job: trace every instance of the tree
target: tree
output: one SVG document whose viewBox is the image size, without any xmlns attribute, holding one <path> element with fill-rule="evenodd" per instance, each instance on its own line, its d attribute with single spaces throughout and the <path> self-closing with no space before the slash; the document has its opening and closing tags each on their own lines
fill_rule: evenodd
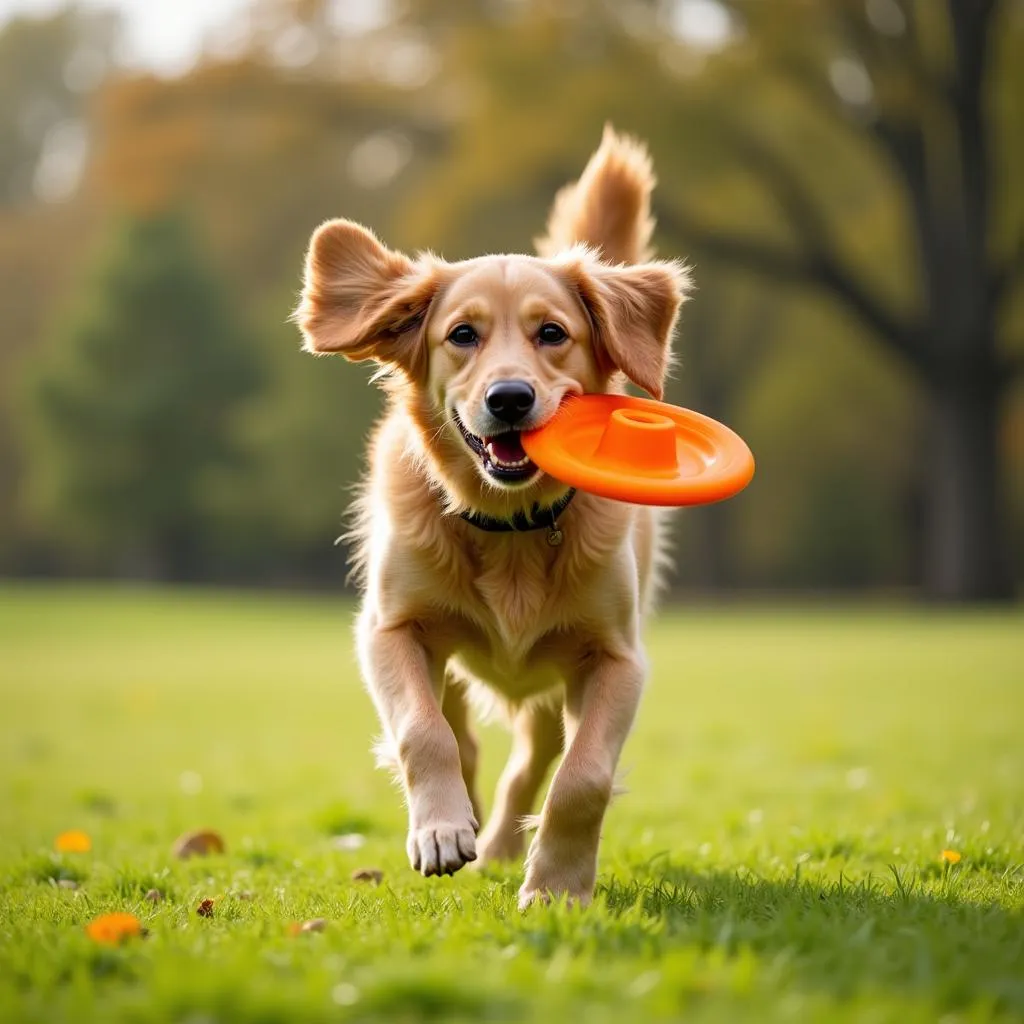
<svg viewBox="0 0 1024 1024">
<path fill-rule="evenodd" d="M 14 17 L 0 25 L 0 309 L 4 310 L 0 322 L 0 572 L 25 570 L 34 560 L 24 534 L 26 525 L 17 521 L 17 496 L 24 463 L 14 408 L 19 389 L 19 363 L 40 337 L 42 324 L 77 265 L 95 219 L 94 211 L 67 201 L 86 157 L 88 99 L 110 69 L 118 19 L 109 11 L 86 11 L 79 7 L 60 10 L 44 17 Z"/>
<path fill-rule="evenodd" d="M 923 4 L 907 0 L 832 1 L 814 5 L 788 3 L 784 18 L 774 3 L 770 17 L 757 2 L 737 0 L 729 6 L 760 48 L 759 76 L 769 68 L 798 103 L 878 158 L 905 206 L 912 257 L 904 276 L 919 279 L 919 294 L 901 308 L 879 292 L 870 274 L 858 269 L 843 250 L 842 206 L 825 207 L 799 159 L 799 150 L 734 116 L 727 126 L 735 154 L 783 213 L 798 243 L 793 247 L 705 221 L 691 211 L 664 211 L 674 229 L 697 249 L 773 281 L 814 289 L 845 308 L 914 375 L 926 397 L 924 584 L 931 596 L 949 600 L 1000 599 L 1012 594 L 1012 568 L 1007 546 L 1000 431 L 1006 396 L 1024 367 L 1024 352 L 1014 351 L 1004 329 L 1006 308 L 1024 269 L 1024 224 L 1008 199 L 1007 184 L 1022 173 L 1000 98 L 1022 85 L 1010 49 L 999 52 L 999 38 L 1020 37 L 1020 6 L 991 0 L 953 0 Z"/>
<path fill-rule="evenodd" d="M 661 240 L 698 263 L 698 285 L 710 274 L 740 271 L 845 315 L 883 358 L 876 362 L 915 381 L 927 408 L 919 460 L 923 480 L 907 480 L 907 491 L 920 491 L 925 526 L 919 575 L 927 593 L 942 599 L 996 599 L 1010 596 L 1012 573 L 1006 526 L 1005 465 L 1001 436 L 1007 395 L 1024 370 L 1019 311 L 1013 309 L 1024 269 L 1023 124 L 1024 65 L 1018 58 L 1024 37 L 1024 6 L 1014 0 L 781 0 L 770 5 L 759 0 L 660 0 L 622 6 L 595 0 L 568 13 L 544 0 L 533 0 L 499 28 L 466 25 L 452 74 L 476 85 L 474 115 L 461 129 L 451 159 L 431 183 L 436 200 L 404 221 L 417 236 L 445 230 L 459 251 L 481 221 L 504 233 L 534 219 L 539 197 L 576 172 L 565 156 L 587 151 L 605 118 L 652 141 L 662 184 L 655 198 Z M 715 32 L 697 38 L 686 9 L 713 16 Z"/>
<path fill-rule="evenodd" d="M 30 492 L 35 511 L 91 566 L 105 562 L 124 571 L 185 579 L 197 572 L 208 536 L 219 476 L 229 472 L 238 455 L 233 438 L 233 420 L 257 383 L 253 358 L 239 333 L 211 271 L 203 266 L 184 218 L 173 213 L 123 221 L 87 284 L 77 308 L 56 335 L 38 372 L 34 392 Z"/>
</svg>

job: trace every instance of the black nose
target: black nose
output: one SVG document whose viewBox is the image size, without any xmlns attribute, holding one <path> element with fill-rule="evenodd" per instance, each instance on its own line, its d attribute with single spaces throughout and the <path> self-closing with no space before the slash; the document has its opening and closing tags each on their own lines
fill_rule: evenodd
<svg viewBox="0 0 1024 1024">
<path fill-rule="evenodd" d="M 534 388 L 524 380 L 510 379 L 496 381 L 486 390 L 485 399 L 488 410 L 498 419 L 510 425 L 514 425 L 523 419 L 533 407 L 536 398 Z"/>
</svg>

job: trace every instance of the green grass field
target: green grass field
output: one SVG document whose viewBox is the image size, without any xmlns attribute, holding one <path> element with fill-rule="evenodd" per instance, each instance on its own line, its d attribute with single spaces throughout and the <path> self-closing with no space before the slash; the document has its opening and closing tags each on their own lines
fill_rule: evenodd
<svg viewBox="0 0 1024 1024">
<path fill-rule="evenodd" d="M 517 867 L 422 880 L 405 864 L 401 798 L 368 753 L 376 722 L 353 667 L 349 607 L 337 600 L 227 593 L 7 586 L 0 592 L 0 1021 L 237 1022 L 473 1020 L 636 1021 L 980 1021 L 1024 1018 L 1024 614 L 831 609 L 677 611 L 663 613 L 649 631 L 654 677 L 623 763 L 628 794 L 616 800 L 607 819 L 596 905 L 585 912 L 561 907 L 516 911 Z M 96 914 L 123 909 L 142 917 L 150 936 L 113 949 L 91 943 L 83 928 Z M 170 855 L 177 834 L 206 825 L 224 834 L 227 854 L 181 862 Z M 485 775 L 492 784 L 508 745 L 501 730 L 484 734 Z M 91 853 L 55 854 L 53 837 L 75 827 L 90 834 Z M 319 916 L 329 923 L 320 934 L 289 934 L 289 924 Z M 362 866 L 384 870 L 380 888 L 350 880 Z M 216 900 L 211 919 L 195 913 L 205 898 Z M 336 839 L 354 833 L 366 838 L 357 850 Z M 963 855 L 954 867 L 940 861 L 944 848 Z M 167 895 L 159 905 L 142 898 L 153 887 Z"/>
</svg>

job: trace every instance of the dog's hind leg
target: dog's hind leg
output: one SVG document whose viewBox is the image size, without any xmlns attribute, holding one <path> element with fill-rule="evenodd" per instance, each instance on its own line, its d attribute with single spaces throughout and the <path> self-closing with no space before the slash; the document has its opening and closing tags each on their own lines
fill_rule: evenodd
<svg viewBox="0 0 1024 1024">
<path fill-rule="evenodd" d="M 563 729 L 560 705 L 540 703 L 524 706 L 515 713 L 512 726 L 513 745 L 509 760 L 498 783 L 493 812 L 478 841 L 478 855 L 481 862 L 517 859 L 522 855 L 524 847 L 523 818 L 532 812 L 537 796 L 551 764 L 563 749 Z"/>
<path fill-rule="evenodd" d="M 464 686 L 449 675 L 446 680 L 444 695 L 442 705 L 442 712 L 451 728 L 457 743 L 462 774 L 477 821 L 482 820 L 482 805 L 477 784 L 477 773 L 479 753 L 479 745 L 470 720 L 470 712 Z"/>
</svg>

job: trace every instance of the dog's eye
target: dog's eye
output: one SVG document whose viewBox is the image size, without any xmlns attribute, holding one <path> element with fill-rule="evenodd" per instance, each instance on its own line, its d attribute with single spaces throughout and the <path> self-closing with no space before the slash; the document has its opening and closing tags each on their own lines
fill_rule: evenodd
<svg viewBox="0 0 1024 1024">
<path fill-rule="evenodd" d="M 470 347 L 475 346 L 478 342 L 479 338 L 474 328 L 467 324 L 458 324 L 458 325 L 452 329 L 448 336 L 448 341 L 459 347 Z"/>
<path fill-rule="evenodd" d="M 557 345 L 566 340 L 568 336 L 565 330 L 558 324 L 552 322 L 548 322 L 542 325 L 538 333 L 538 338 L 541 344 L 548 345 Z"/>
</svg>

